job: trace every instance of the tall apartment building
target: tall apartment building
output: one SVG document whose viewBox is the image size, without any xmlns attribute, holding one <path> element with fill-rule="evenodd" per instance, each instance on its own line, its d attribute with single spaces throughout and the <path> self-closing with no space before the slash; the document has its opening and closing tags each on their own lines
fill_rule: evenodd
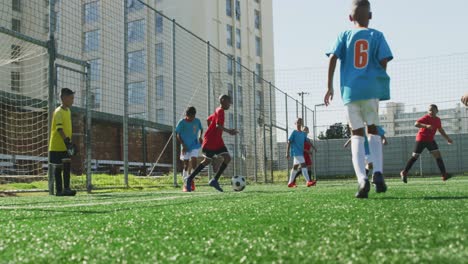
<svg viewBox="0 0 468 264">
<path fill-rule="evenodd" d="M 411 136 L 416 134 L 418 130 L 414 125 L 417 119 L 418 119 L 427 113 L 427 111 L 418 111 L 414 110 L 411 112 L 405 112 L 405 105 L 402 103 L 394 103 L 392 102 L 387 104 L 382 113 L 379 117 L 381 125 L 385 130 L 387 136 Z M 446 109 L 441 109 L 437 116 L 441 119 L 444 130 L 449 134 L 468 133 L 468 108 L 467 108 L 458 104 L 454 108 Z"/>
<path fill-rule="evenodd" d="M 180 119 L 190 99 L 197 107 L 199 116 L 204 119 L 217 105 L 215 97 L 221 93 L 233 94 L 237 99 L 236 106 L 227 113 L 227 126 L 245 130 L 236 139 L 241 147 L 252 143 L 252 124 L 258 124 L 257 133 L 263 135 L 264 124 L 271 116 L 275 119 L 274 92 L 270 94 L 269 84 L 260 78 L 264 69 L 274 73 L 272 0 L 143 0 L 146 4 L 163 13 L 166 18 L 158 14 L 137 0 L 55 0 L 55 40 L 58 54 L 90 62 L 92 72 L 91 76 L 92 108 L 98 112 L 120 115 L 124 113 L 125 84 L 127 84 L 129 111 L 131 117 L 141 118 L 164 125 L 172 125 L 174 109 L 172 102 L 177 99 L 176 113 Z M 0 19 L 2 26 L 43 41 L 48 41 L 49 23 L 49 0 L 9 0 L 2 4 Z M 59 67 L 57 71 L 57 88 L 68 87 L 76 91 L 75 106 L 85 106 L 85 78 L 79 74 Z M 48 77 L 47 72 L 43 71 L 34 78 L 27 77 L 22 73 L 2 76 L 3 81 L 11 78 L 11 87 L 2 86 L 1 90 L 12 92 L 24 91 L 25 83 L 17 78 L 39 81 L 47 85 Z M 177 92 L 174 100 L 172 92 L 173 75 L 173 36 L 176 40 L 175 53 Z M 58 59 L 58 64 L 81 71 L 85 69 L 72 63 Z M 203 41 L 209 41 L 211 46 L 210 73 L 207 67 L 207 44 Z M 172 19 L 198 37 L 178 27 L 174 33 Z M 44 70 L 48 68 L 48 60 L 46 55 L 40 59 Z M 252 81 L 253 77 L 240 64 L 257 73 L 259 77 Z M 205 90 L 210 80 L 213 92 L 209 95 L 205 92 L 194 92 Z M 42 95 L 46 99 L 48 87 L 44 85 Z M 29 90 L 38 89 L 34 84 L 29 86 Z M 207 105 L 208 100 L 212 101 L 210 110 Z M 252 116 L 254 111 L 258 111 L 256 119 Z M 232 148 L 235 140 L 227 142 Z M 254 106 L 252 98 L 257 99 Z M 269 76 L 271 82 L 275 76 Z M 7 35 L 0 34 L 1 39 Z M 271 96 L 272 100 L 264 99 Z M 264 142 L 270 142 L 264 137 Z"/>
</svg>

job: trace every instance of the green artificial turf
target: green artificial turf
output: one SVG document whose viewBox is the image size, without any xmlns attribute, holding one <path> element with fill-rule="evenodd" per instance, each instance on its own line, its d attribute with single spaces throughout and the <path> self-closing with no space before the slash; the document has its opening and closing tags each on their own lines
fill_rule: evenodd
<svg viewBox="0 0 468 264">
<path fill-rule="evenodd" d="M 368 199 L 355 199 L 356 181 L 337 181 L 319 182 L 317 187 L 306 188 L 301 181 L 299 188 L 289 189 L 283 185 L 248 185 L 244 192 L 236 193 L 225 185 L 226 193 L 219 193 L 208 187 L 198 187 L 195 193 L 182 193 L 179 189 L 174 190 L 88 194 L 82 193 L 75 197 L 32 196 L 0 198 L 0 263 L 171 263 L 414 263 L 466 263 L 468 256 L 468 177 L 456 177 L 445 183 L 436 178 L 411 180 L 406 185 L 396 180 L 388 181 L 389 188 L 386 194 L 378 194 L 372 189 Z"/>
</svg>

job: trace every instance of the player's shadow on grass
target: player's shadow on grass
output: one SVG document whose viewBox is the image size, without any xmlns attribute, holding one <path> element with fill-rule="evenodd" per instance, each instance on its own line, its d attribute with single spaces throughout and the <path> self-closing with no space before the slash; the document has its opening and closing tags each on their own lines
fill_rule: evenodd
<svg viewBox="0 0 468 264">
<path fill-rule="evenodd" d="M 399 197 L 391 196 L 388 196 L 384 197 L 380 197 L 376 199 L 385 200 L 464 200 L 468 199 L 468 196 L 434 196 L 414 197 Z"/>
<path fill-rule="evenodd" d="M 468 196 L 430 196 L 426 197 L 423 197 L 424 200 L 463 200 L 468 199 Z"/>
</svg>

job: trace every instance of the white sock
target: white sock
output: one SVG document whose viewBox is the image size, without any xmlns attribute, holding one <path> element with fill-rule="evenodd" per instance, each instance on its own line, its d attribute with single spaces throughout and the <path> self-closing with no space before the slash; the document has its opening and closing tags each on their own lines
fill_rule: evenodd
<svg viewBox="0 0 468 264">
<path fill-rule="evenodd" d="M 382 140 L 380 136 L 376 135 L 369 134 L 368 138 L 369 144 L 370 155 L 372 155 L 373 167 L 373 172 L 378 172 L 383 173 L 383 159 L 382 144 Z"/>
<path fill-rule="evenodd" d="M 290 173 L 290 176 L 288 184 L 289 184 L 293 183 L 296 175 L 298 171 L 299 170 L 296 170 L 292 169 Z"/>
<path fill-rule="evenodd" d="M 365 171 L 365 154 L 364 141 L 364 137 L 358 136 L 352 136 L 351 139 L 352 161 L 355 172 L 356 175 L 359 183 L 363 184 L 365 180 L 369 179 L 368 178 Z"/>
<path fill-rule="evenodd" d="M 308 174 L 307 167 L 303 167 L 302 169 L 301 167 L 301 171 L 303 175 L 307 182 L 311 181 L 310 180 L 310 176 Z"/>
<path fill-rule="evenodd" d="M 188 177 L 189 175 L 187 171 L 185 170 L 183 170 L 183 177 L 184 179 Z"/>
</svg>

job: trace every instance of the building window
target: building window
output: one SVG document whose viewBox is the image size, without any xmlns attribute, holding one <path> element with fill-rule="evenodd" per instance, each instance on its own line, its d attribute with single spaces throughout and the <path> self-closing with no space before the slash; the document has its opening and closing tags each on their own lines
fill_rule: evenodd
<svg viewBox="0 0 468 264">
<path fill-rule="evenodd" d="M 240 128 L 244 127 L 243 126 L 244 121 L 243 120 L 243 115 L 239 114 L 238 113 L 238 118 L 237 123 L 238 123 L 237 127 Z M 242 140 L 241 141 L 242 143 Z"/>
<path fill-rule="evenodd" d="M 233 85 L 232 83 L 228 83 L 227 86 L 228 94 L 232 99 L 233 97 L 233 93 L 234 95 L 233 90 Z"/>
<path fill-rule="evenodd" d="M 19 58 L 21 54 L 21 46 L 17 45 L 11 45 L 11 59 L 14 59 L 12 60 Z"/>
<path fill-rule="evenodd" d="M 14 91 L 19 92 L 20 90 L 20 84 L 21 80 L 20 76 L 20 72 L 11 72 L 11 90 Z"/>
<path fill-rule="evenodd" d="M 14 11 L 21 12 L 21 0 L 12 0 L 12 10 Z"/>
<path fill-rule="evenodd" d="M 128 41 L 129 43 L 138 42 L 144 41 L 145 37 L 145 22 L 142 18 L 142 20 L 133 21 L 128 23 L 128 29 L 127 27 L 128 33 L 127 32 Z"/>
<path fill-rule="evenodd" d="M 255 20 L 254 18 L 255 27 L 256 29 L 260 29 L 261 24 L 261 20 L 260 11 L 256 10 L 254 10 Z"/>
<path fill-rule="evenodd" d="M 227 39 L 226 37 L 227 41 L 227 45 L 232 47 L 233 45 L 233 27 L 231 25 L 227 25 L 226 29 Z"/>
<path fill-rule="evenodd" d="M 237 75 L 240 78 L 242 78 L 242 62 L 241 57 L 237 57 L 236 69 Z"/>
<path fill-rule="evenodd" d="M 226 0 L 226 15 L 230 17 L 232 16 L 232 0 Z"/>
<path fill-rule="evenodd" d="M 91 100 L 92 108 L 99 108 L 101 103 L 102 97 L 102 92 L 101 88 L 94 87 L 92 92 L 91 95 Z"/>
<path fill-rule="evenodd" d="M 227 71 L 229 75 L 232 75 L 233 73 L 233 64 L 232 55 L 228 55 L 227 60 Z"/>
<path fill-rule="evenodd" d="M 256 65 L 256 77 L 257 83 L 261 83 L 262 81 L 262 75 L 263 77 L 262 70 L 262 65 L 258 63 Z"/>
<path fill-rule="evenodd" d="M 229 128 L 234 128 L 234 115 L 233 113 L 229 113 Z"/>
<path fill-rule="evenodd" d="M 99 49 L 100 30 L 96 30 L 94 31 L 84 32 L 85 36 L 84 51 L 86 52 L 95 51 Z"/>
<path fill-rule="evenodd" d="M 164 95 L 164 81 L 163 76 L 157 76 L 156 79 L 156 99 L 163 99 Z"/>
<path fill-rule="evenodd" d="M 129 104 L 136 105 L 144 105 L 145 103 L 146 95 L 146 91 L 145 82 L 134 82 L 136 83 L 132 83 L 128 84 L 128 100 Z"/>
<path fill-rule="evenodd" d="M 128 72 L 131 73 L 137 73 L 135 72 L 141 73 L 145 71 L 145 58 L 144 60 L 145 55 L 143 50 L 138 50 L 140 51 L 130 52 L 128 54 Z"/>
<path fill-rule="evenodd" d="M 156 30 L 156 33 L 159 34 L 163 32 L 163 19 L 164 19 L 162 15 L 158 14 L 156 14 L 156 28 L 155 26 Z"/>
<path fill-rule="evenodd" d="M 241 32 L 239 28 L 236 28 L 236 46 L 239 50 L 241 47 Z"/>
<path fill-rule="evenodd" d="M 256 55 L 260 57 L 261 57 L 262 50 L 261 47 L 261 39 L 260 37 L 256 37 L 255 39 Z"/>
<path fill-rule="evenodd" d="M 91 69 L 90 80 L 92 81 L 96 81 L 100 80 L 101 70 L 101 60 L 99 59 L 94 59 L 96 60 L 91 60 L 89 61 Z"/>
<path fill-rule="evenodd" d="M 160 108 L 156 110 L 156 121 L 157 123 L 161 123 L 164 122 L 165 118 L 165 113 L 163 108 Z"/>
<path fill-rule="evenodd" d="M 264 107 L 263 92 L 258 90 L 256 92 L 255 105 L 255 109 L 261 111 L 262 111 Z"/>
<path fill-rule="evenodd" d="M 240 0 L 236 0 L 236 8 L 235 6 L 236 18 L 238 20 L 240 20 L 241 13 L 240 6 Z"/>
<path fill-rule="evenodd" d="M 143 8 L 145 6 L 138 0 L 127 0 L 127 7 L 129 12 L 131 12 L 139 10 Z"/>
<path fill-rule="evenodd" d="M 237 106 L 239 107 L 243 107 L 243 95 L 242 86 L 240 85 L 238 85 L 237 94 Z"/>
<path fill-rule="evenodd" d="M 156 65 L 158 66 L 162 66 L 164 61 L 163 52 L 163 43 L 160 43 L 156 44 Z"/>
<path fill-rule="evenodd" d="M 97 1 L 95 2 L 91 2 L 84 5 L 84 23 L 92 23 L 98 21 L 99 17 L 99 2 Z"/>
<path fill-rule="evenodd" d="M 17 32 L 21 32 L 21 21 L 17 19 L 12 19 L 12 30 Z"/>
</svg>

